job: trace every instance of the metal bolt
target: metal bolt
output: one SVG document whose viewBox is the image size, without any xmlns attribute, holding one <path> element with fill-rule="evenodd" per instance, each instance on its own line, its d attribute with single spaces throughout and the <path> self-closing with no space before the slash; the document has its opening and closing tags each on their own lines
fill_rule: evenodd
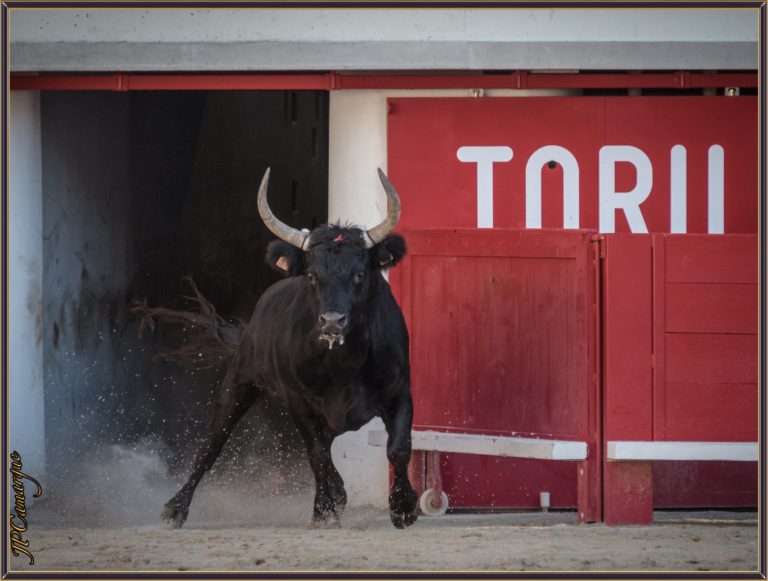
<svg viewBox="0 0 768 581">
<path fill-rule="evenodd" d="M 740 89 L 737 87 L 726 87 L 725 90 L 725 96 L 732 97 L 741 95 L 740 94 Z"/>
</svg>

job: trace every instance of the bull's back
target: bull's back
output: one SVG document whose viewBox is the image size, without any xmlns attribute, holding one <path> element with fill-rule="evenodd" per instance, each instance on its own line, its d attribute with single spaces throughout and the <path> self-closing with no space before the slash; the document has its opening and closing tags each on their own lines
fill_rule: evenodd
<svg viewBox="0 0 768 581">
<path fill-rule="evenodd" d="M 288 351 L 292 346 L 297 347 L 297 336 L 307 324 L 308 316 L 308 297 L 300 279 L 296 278 L 287 278 L 274 283 L 261 296 L 246 327 L 240 347 L 236 364 L 238 368 L 237 376 L 240 381 L 252 382 L 264 388 L 272 387 L 280 363 L 289 360 Z"/>
</svg>

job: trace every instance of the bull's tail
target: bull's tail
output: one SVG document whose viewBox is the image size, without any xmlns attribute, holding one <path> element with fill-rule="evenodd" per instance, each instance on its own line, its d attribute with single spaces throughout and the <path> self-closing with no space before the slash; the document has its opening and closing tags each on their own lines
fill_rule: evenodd
<svg viewBox="0 0 768 581">
<path fill-rule="evenodd" d="M 200 292 L 191 277 L 186 278 L 195 296 L 182 297 L 193 303 L 193 310 L 181 311 L 160 307 L 150 307 L 146 301 L 132 301 L 130 311 L 140 317 L 139 334 L 148 328 L 152 333 L 158 323 L 168 323 L 181 326 L 183 334 L 182 345 L 174 348 L 162 348 L 157 357 L 197 369 L 202 369 L 216 367 L 229 361 L 236 353 L 244 331 L 245 323 L 239 319 L 228 320 L 219 315 L 214 307 Z"/>
</svg>

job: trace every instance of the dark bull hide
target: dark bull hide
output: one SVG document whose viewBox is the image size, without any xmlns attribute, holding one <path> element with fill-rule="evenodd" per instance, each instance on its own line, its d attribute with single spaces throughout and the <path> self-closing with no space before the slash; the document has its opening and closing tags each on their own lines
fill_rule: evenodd
<svg viewBox="0 0 768 581">
<path fill-rule="evenodd" d="M 379 170 L 380 178 L 388 197 L 388 216 L 383 223 L 367 231 L 336 225 L 323 225 L 308 234 L 291 228 L 276 219 L 267 205 L 266 196 L 269 173 L 267 169 L 259 190 L 259 209 L 264 222 L 280 239 L 269 244 L 267 261 L 287 277 L 268 288 L 260 298 L 227 367 L 207 437 L 197 453 L 192 474 L 178 493 L 166 504 L 162 516 L 178 528 L 185 522 L 196 485 L 215 462 L 236 423 L 266 390 L 274 390 L 285 399 L 291 417 L 303 438 L 316 485 L 312 523 L 319 524 L 338 523 L 347 499 L 342 479 L 331 459 L 331 444 L 337 435 L 359 428 L 376 416 L 383 418 L 388 434 L 387 455 L 395 474 L 389 502 L 390 515 L 395 527 L 403 528 L 416 522 L 417 496 L 408 479 L 407 468 L 411 453 L 412 401 L 410 391 L 409 342 L 403 316 L 380 270 L 394 266 L 406 254 L 403 237 L 390 233 L 399 218 L 399 198 L 386 176 Z"/>
</svg>

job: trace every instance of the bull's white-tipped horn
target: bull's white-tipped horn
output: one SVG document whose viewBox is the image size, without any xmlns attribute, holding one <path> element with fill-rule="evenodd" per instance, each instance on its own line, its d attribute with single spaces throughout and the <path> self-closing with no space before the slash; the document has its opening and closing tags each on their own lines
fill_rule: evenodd
<svg viewBox="0 0 768 581">
<path fill-rule="evenodd" d="M 381 169 L 377 168 L 378 174 L 384 189 L 387 195 L 387 217 L 378 225 L 366 231 L 366 247 L 369 248 L 380 242 L 394 229 L 398 222 L 400 215 L 400 201 L 397 193 L 394 187 Z"/>
<path fill-rule="evenodd" d="M 302 250 L 306 250 L 305 246 L 309 241 L 309 235 L 297 229 L 290 227 L 278 219 L 272 212 L 267 201 L 267 191 L 270 172 L 270 168 L 267 168 L 263 177 L 258 191 L 257 202 L 260 215 L 264 223 L 273 234 L 282 240 Z"/>
</svg>

